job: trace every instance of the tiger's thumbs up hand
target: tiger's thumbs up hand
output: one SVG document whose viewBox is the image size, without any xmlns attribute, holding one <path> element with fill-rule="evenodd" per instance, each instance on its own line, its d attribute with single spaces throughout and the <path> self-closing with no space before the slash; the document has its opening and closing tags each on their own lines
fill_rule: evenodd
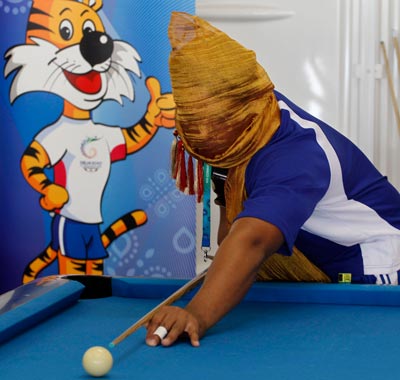
<svg viewBox="0 0 400 380">
<path fill-rule="evenodd" d="M 161 89 L 159 81 L 154 77 L 148 77 L 146 80 L 146 86 L 150 94 L 150 99 L 145 117 L 148 123 L 157 127 L 171 128 L 175 128 L 176 105 L 174 101 L 172 93 L 161 94 Z"/>
</svg>

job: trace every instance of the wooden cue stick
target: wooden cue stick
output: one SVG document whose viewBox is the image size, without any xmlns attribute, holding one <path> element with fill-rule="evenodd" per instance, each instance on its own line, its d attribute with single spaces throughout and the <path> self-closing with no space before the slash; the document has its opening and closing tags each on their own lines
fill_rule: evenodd
<svg viewBox="0 0 400 380">
<path fill-rule="evenodd" d="M 399 74 L 400 72 L 400 47 L 398 38 L 395 36 L 394 35 L 393 39 L 395 50 L 397 58 L 397 63 Z"/>
<path fill-rule="evenodd" d="M 396 100 L 396 97 L 394 89 L 393 81 L 391 73 L 390 68 L 388 57 L 385 45 L 383 41 L 380 42 L 384 58 L 386 71 L 388 79 L 389 86 L 391 97 L 392 102 L 395 114 L 397 126 L 400 133 L 400 114 L 399 107 Z"/>
<path fill-rule="evenodd" d="M 181 298 L 186 293 L 191 290 L 203 281 L 207 271 L 206 269 L 184 285 L 167 298 L 154 308 L 137 321 L 131 326 L 127 329 L 119 336 L 112 341 L 109 346 L 113 347 L 119 343 L 137 330 L 144 325 L 164 306 L 169 305 Z"/>
</svg>

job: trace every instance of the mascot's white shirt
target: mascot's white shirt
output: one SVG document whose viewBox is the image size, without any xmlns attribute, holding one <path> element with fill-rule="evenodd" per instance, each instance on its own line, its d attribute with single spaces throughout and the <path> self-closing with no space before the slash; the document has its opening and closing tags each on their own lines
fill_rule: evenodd
<svg viewBox="0 0 400 380">
<path fill-rule="evenodd" d="M 126 155 L 125 141 L 120 128 L 96 124 L 91 120 L 80 120 L 70 119 L 62 116 L 57 122 L 41 131 L 35 139 L 47 152 L 51 165 L 54 169 L 54 183 L 67 188 L 69 199 L 59 212 L 62 216 L 77 221 L 85 223 L 102 223 L 101 208 L 101 202 L 104 189 L 109 177 L 112 162 L 117 160 L 124 159 Z"/>
</svg>

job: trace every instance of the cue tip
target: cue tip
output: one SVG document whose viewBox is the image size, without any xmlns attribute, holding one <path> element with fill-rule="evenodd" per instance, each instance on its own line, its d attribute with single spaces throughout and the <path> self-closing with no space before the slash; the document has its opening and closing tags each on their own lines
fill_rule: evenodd
<svg viewBox="0 0 400 380">
<path fill-rule="evenodd" d="M 111 342 L 111 344 L 110 342 L 108 346 L 111 350 L 112 349 L 115 347 L 115 343 Z"/>
</svg>

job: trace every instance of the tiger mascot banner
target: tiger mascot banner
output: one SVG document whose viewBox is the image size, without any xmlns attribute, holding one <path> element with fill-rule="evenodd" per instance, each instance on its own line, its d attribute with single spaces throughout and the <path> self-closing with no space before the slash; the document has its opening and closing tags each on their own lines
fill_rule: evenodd
<svg viewBox="0 0 400 380">
<path fill-rule="evenodd" d="M 54 274 L 81 274 L 189 278 L 195 274 L 195 199 L 179 192 L 170 176 L 170 150 L 175 122 L 175 110 L 168 70 L 169 45 L 167 30 L 172 10 L 194 13 L 195 0 L 1 0 L 0 5 L 0 18 L 3 31 L 0 42 L 3 61 L 1 81 L 0 196 L 1 227 L 0 270 L 0 293 L 43 276 Z"/>
</svg>

